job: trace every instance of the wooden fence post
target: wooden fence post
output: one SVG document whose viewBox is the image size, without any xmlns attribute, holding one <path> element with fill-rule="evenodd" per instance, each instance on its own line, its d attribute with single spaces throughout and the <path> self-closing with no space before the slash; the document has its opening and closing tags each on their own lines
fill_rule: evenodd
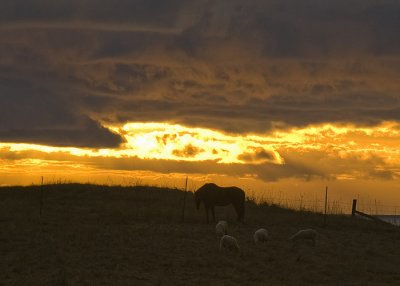
<svg viewBox="0 0 400 286">
<path fill-rule="evenodd" d="M 185 189 L 183 201 L 182 216 L 182 222 L 184 222 L 185 207 L 186 199 L 187 189 L 188 181 L 188 177 L 186 177 Z"/>
<path fill-rule="evenodd" d="M 353 199 L 352 210 L 352 214 L 353 218 L 356 214 L 358 215 L 369 219 L 375 221 L 383 222 L 387 224 L 391 224 L 390 223 L 386 221 L 381 219 L 381 218 L 375 216 L 369 215 L 360 211 L 357 211 L 356 207 L 357 203 L 357 200 L 355 199 Z"/>
<path fill-rule="evenodd" d="M 352 216 L 355 216 L 356 212 L 356 210 L 357 200 L 355 199 L 353 199 L 352 208 Z"/>
<path fill-rule="evenodd" d="M 44 180 L 42 175 L 41 180 L 40 196 L 40 219 L 42 215 L 43 201 L 43 185 L 44 181 L 43 183 Z"/>
<path fill-rule="evenodd" d="M 326 225 L 326 221 L 327 211 L 327 207 L 328 191 L 328 186 L 326 186 L 325 199 L 325 205 L 324 220 L 324 228 Z"/>
</svg>

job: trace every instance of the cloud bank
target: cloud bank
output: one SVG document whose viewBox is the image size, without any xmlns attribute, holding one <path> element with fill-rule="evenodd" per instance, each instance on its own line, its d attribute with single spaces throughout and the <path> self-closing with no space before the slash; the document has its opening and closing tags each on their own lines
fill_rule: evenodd
<svg viewBox="0 0 400 286">
<path fill-rule="evenodd" d="M 236 133 L 265 133 L 275 130 L 331 122 L 340 124 L 351 123 L 361 126 L 377 125 L 383 121 L 398 121 L 400 116 L 400 85 L 398 78 L 400 71 L 400 3 L 394 0 L 370 1 L 328 1 L 324 0 L 288 1 L 202 1 L 162 0 L 84 1 L 16 0 L 2 2 L 0 12 L 0 141 L 5 142 L 27 142 L 61 146 L 98 147 L 117 147 L 123 142 L 123 138 L 102 126 L 132 122 L 166 122 L 214 129 Z M 189 156 L 201 151 L 189 147 L 175 152 Z M 270 155 L 260 152 L 244 158 L 253 161 Z"/>
</svg>

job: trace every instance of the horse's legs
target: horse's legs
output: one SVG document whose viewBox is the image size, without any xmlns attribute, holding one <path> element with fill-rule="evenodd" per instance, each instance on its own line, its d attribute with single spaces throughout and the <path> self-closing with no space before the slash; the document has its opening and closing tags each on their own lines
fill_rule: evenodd
<svg viewBox="0 0 400 286">
<path fill-rule="evenodd" d="M 245 205 L 244 203 L 240 203 L 239 206 L 240 211 L 240 215 L 239 220 L 243 220 L 244 219 L 245 209 Z"/>
<path fill-rule="evenodd" d="M 237 214 L 237 218 L 238 217 L 237 219 L 239 222 L 240 218 L 240 211 L 237 205 L 238 204 L 233 204 L 235 210 Z"/>
<path fill-rule="evenodd" d="M 237 214 L 237 220 L 240 221 L 243 219 L 244 213 L 244 206 L 243 206 L 240 204 L 234 203 L 236 204 L 233 204 L 234 207 Z"/>
</svg>

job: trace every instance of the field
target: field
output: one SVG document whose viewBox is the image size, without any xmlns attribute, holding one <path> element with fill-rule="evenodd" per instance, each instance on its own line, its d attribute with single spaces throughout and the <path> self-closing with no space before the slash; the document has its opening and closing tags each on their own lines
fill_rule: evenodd
<svg viewBox="0 0 400 286">
<path fill-rule="evenodd" d="M 289 210 L 263 204 L 257 205 L 250 200 L 246 202 L 246 217 L 244 223 L 237 223 L 233 207 L 221 207 L 217 209 L 217 218 L 227 220 L 230 226 L 230 233 L 237 238 L 241 248 L 239 253 L 220 253 L 214 223 L 206 224 L 204 208 L 197 212 L 191 192 L 186 197 L 185 221 L 182 223 L 182 204 L 184 195 L 182 191 L 149 187 L 114 187 L 73 184 L 59 184 L 43 186 L 43 208 L 41 217 L 39 212 L 41 191 L 40 186 L 0 188 L 0 285 L 400 285 L 400 228 L 388 224 L 366 221 L 338 215 L 327 217 L 327 226 L 323 228 L 323 216 L 315 213 Z M 315 228 L 322 234 L 315 247 L 306 242 L 293 246 L 287 238 L 301 228 Z M 266 245 L 257 246 L 253 243 L 252 233 L 259 227 L 267 228 L 272 238 Z"/>
</svg>

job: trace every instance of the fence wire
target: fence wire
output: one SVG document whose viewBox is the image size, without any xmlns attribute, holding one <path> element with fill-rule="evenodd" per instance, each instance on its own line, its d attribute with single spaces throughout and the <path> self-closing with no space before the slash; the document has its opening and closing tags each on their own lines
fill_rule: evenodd
<svg viewBox="0 0 400 286">
<path fill-rule="evenodd" d="M 296 198 L 298 199 L 277 197 L 254 196 L 250 195 L 249 198 L 257 203 L 264 203 L 272 205 L 277 205 L 283 207 L 292 209 L 319 212 L 323 213 L 325 210 L 325 201 L 321 199 L 308 199 Z M 373 215 L 400 215 L 400 205 L 388 204 L 381 203 L 380 201 L 366 201 L 358 199 L 357 206 L 357 210 Z M 352 208 L 352 200 L 348 202 L 341 200 L 327 200 L 327 214 L 351 214 Z"/>
</svg>

